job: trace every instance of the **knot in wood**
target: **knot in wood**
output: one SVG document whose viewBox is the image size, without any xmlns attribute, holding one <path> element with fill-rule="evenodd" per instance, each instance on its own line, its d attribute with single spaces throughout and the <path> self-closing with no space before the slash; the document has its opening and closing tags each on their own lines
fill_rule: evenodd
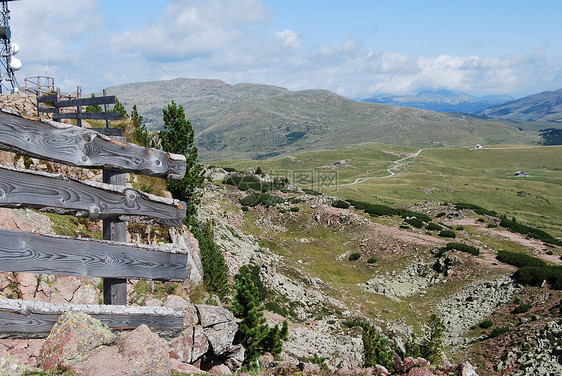
<svg viewBox="0 0 562 376">
<path fill-rule="evenodd" d="M 0 199 L 3 199 L 1 200 L 5 199 L 6 195 L 6 192 L 2 189 L 0 187 Z"/>
<path fill-rule="evenodd" d="M 133 206 L 136 202 L 138 198 L 138 194 L 135 190 L 129 189 L 125 191 L 125 195 L 126 205 L 129 207 Z"/>
</svg>

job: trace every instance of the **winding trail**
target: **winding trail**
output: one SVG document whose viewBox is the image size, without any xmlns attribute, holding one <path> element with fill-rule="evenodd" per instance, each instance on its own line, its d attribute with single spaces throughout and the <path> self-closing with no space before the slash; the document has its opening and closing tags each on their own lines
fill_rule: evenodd
<svg viewBox="0 0 562 376">
<path fill-rule="evenodd" d="M 400 159 L 393 162 L 395 165 L 391 167 L 386 170 L 390 175 L 382 176 L 370 177 L 358 178 L 354 181 L 350 183 L 340 184 L 337 186 L 348 186 L 358 184 L 373 179 L 378 179 L 389 178 L 394 176 L 398 176 L 404 173 L 407 164 L 415 161 L 415 159 L 422 151 L 428 149 L 422 148 L 415 153 L 409 156 Z M 394 172 L 397 168 L 402 168 L 402 171 L 398 172 Z M 412 161 L 403 162 L 409 159 Z"/>
</svg>

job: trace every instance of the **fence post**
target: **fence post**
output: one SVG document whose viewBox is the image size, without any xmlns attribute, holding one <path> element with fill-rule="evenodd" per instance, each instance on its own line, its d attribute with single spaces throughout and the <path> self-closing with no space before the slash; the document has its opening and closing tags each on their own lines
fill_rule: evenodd
<svg viewBox="0 0 562 376">
<path fill-rule="evenodd" d="M 82 90 L 81 86 L 78 86 L 77 88 L 76 99 L 80 99 L 81 98 Z M 82 127 L 82 119 L 79 117 L 77 120 L 77 125 L 78 127 Z M 82 106 L 77 106 L 77 113 L 79 114 L 82 112 L 81 107 Z"/>
<path fill-rule="evenodd" d="M 103 282 L 104 294 L 104 304 L 109 305 L 127 305 L 127 280 L 125 279 L 104 278 Z M 116 219 L 103 219 L 103 239 L 121 242 L 126 242 L 127 223 Z M 109 184 L 121 186 L 126 186 L 126 173 L 121 173 L 107 169 L 103 169 L 103 182 Z M 124 142 L 126 141 L 125 137 L 112 137 L 113 140 Z"/>
</svg>

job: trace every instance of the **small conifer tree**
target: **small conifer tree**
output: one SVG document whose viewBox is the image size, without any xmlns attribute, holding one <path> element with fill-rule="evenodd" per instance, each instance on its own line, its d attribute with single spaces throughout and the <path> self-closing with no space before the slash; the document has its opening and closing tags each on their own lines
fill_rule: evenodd
<svg viewBox="0 0 562 376">
<path fill-rule="evenodd" d="M 180 180 L 167 180 L 167 187 L 173 197 L 185 201 L 187 208 L 187 215 L 186 220 L 191 225 L 195 224 L 195 219 L 197 212 L 197 208 L 200 202 L 201 189 L 204 179 L 204 171 L 203 166 L 198 163 L 198 155 L 197 148 L 194 141 L 194 131 L 190 122 L 186 119 L 183 107 L 177 105 L 173 100 L 163 112 L 164 129 L 158 132 L 158 137 L 161 146 L 164 151 L 185 155 L 186 159 L 186 175 Z"/>
<path fill-rule="evenodd" d="M 232 309 L 235 316 L 241 320 L 238 332 L 236 333 L 235 342 L 244 345 L 245 351 L 244 367 L 251 368 L 256 367 L 259 356 L 267 352 L 277 355 L 281 353 L 283 344 L 288 338 L 288 322 L 284 321 L 281 328 L 277 325 L 270 327 L 267 323 L 264 317 L 264 307 L 263 303 L 259 298 L 260 293 L 253 281 L 250 274 L 237 274 L 236 278 L 235 289 L 236 292 L 233 300 Z"/>
<path fill-rule="evenodd" d="M 103 108 L 99 105 L 89 105 L 85 108 L 84 112 L 103 112 Z M 92 93 L 91 96 L 91 98 L 95 98 L 96 97 L 94 93 Z"/>
<path fill-rule="evenodd" d="M 122 120 L 125 120 L 129 118 L 129 116 L 122 103 L 116 98 L 116 102 L 112 110 L 112 111 L 117 112 L 119 112 Z"/>
<path fill-rule="evenodd" d="M 138 113 L 137 108 L 135 103 L 131 112 L 131 117 L 133 128 L 133 138 L 136 143 L 142 146 L 147 147 L 151 146 L 151 138 L 149 133 L 143 121 L 143 116 Z"/>
</svg>

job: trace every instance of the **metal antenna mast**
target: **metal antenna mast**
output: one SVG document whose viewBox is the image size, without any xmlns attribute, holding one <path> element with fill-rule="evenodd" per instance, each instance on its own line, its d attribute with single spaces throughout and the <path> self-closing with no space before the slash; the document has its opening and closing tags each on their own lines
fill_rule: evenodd
<svg viewBox="0 0 562 376">
<path fill-rule="evenodd" d="M 0 54 L 0 75 L 0 94 L 5 90 L 13 93 L 19 90 L 15 75 L 15 71 L 19 70 L 22 65 L 21 61 L 13 56 L 19 51 L 19 47 L 16 43 L 11 43 L 11 32 L 9 24 L 10 14 L 8 7 L 8 2 L 17 0 L 0 0 L 2 5 L 0 17 L 0 45 L 1 49 Z"/>
</svg>

